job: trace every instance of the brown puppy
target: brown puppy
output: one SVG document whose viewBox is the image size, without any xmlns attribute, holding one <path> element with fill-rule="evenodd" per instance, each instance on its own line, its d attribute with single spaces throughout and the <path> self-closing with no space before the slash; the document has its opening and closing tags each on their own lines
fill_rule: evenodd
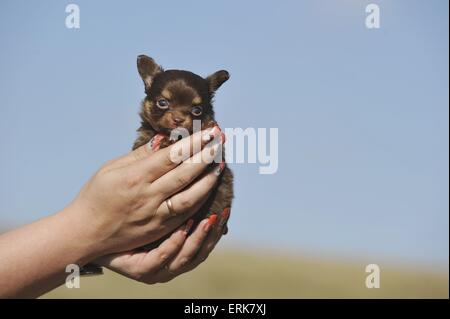
<svg viewBox="0 0 450 319">
<path fill-rule="evenodd" d="M 153 59 L 144 55 L 139 55 L 137 61 L 138 71 L 144 82 L 146 96 L 142 103 L 140 114 L 141 118 L 141 126 L 138 130 L 139 135 L 133 146 L 133 150 L 149 142 L 154 136 L 158 135 L 159 148 L 166 147 L 175 142 L 169 138 L 173 129 L 184 128 L 192 135 L 193 129 L 193 120 L 201 120 L 201 129 L 216 126 L 212 104 L 212 100 L 216 91 L 229 77 L 228 72 L 223 70 L 216 72 L 205 79 L 189 71 L 173 70 L 164 71 Z M 207 201 L 193 218 L 195 223 L 212 214 L 222 213 L 229 216 L 233 195 L 233 175 L 230 169 L 225 165 L 218 182 Z M 103 274 L 102 267 L 90 263 L 81 268 L 80 275 L 86 275 Z M 158 241 L 141 248 L 147 250 L 157 247 L 169 234 Z M 225 224 L 224 233 L 228 232 Z M 224 159 L 224 149 L 222 155 Z"/>
<path fill-rule="evenodd" d="M 193 120 L 201 120 L 201 129 L 203 129 L 217 125 L 212 104 L 212 100 L 216 91 L 229 77 L 228 71 L 222 70 L 204 78 L 188 71 L 176 70 L 169 70 L 165 71 L 151 58 L 141 54 L 137 59 L 137 65 L 138 71 L 144 83 L 146 96 L 141 104 L 141 126 L 138 130 L 139 135 L 133 146 L 135 149 L 149 142 L 157 133 L 161 139 L 159 146 L 161 148 L 166 147 L 176 141 L 170 139 L 171 132 L 178 128 L 186 129 L 191 135 L 193 131 Z M 194 217 L 197 222 L 209 215 L 224 212 L 229 215 L 233 197 L 233 176 L 231 170 L 225 165 L 217 185 L 208 200 Z M 224 151 L 221 152 L 224 158 Z"/>
</svg>

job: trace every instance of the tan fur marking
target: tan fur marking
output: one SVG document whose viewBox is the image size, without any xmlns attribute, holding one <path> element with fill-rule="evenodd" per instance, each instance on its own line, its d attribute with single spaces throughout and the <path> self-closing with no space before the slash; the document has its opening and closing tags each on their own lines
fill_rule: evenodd
<svg viewBox="0 0 450 319">
<path fill-rule="evenodd" d="M 197 105 L 202 103 L 202 101 L 201 97 L 197 96 L 193 99 L 192 104 Z"/>
<path fill-rule="evenodd" d="M 172 94 L 171 93 L 168 89 L 164 89 L 161 93 L 163 97 L 169 100 L 172 98 Z"/>
</svg>

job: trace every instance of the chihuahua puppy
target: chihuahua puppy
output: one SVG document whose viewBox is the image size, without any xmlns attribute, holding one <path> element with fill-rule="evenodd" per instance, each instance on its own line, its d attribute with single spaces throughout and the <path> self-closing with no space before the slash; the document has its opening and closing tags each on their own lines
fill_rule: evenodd
<svg viewBox="0 0 450 319">
<path fill-rule="evenodd" d="M 181 128 L 186 129 L 191 135 L 193 132 L 193 123 L 195 119 L 201 121 L 201 129 L 217 126 L 214 116 L 214 112 L 212 103 L 215 92 L 223 83 L 229 79 L 229 73 L 223 69 L 205 78 L 188 71 L 178 70 L 165 70 L 151 58 L 145 55 L 140 55 L 137 59 L 137 67 L 144 84 L 146 96 L 142 102 L 140 111 L 141 125 L 138 131 L 138 137 L 133 146 L 133 150 L 147 143 L 154 137 L 158 140 L 159 148 L 167 147 L 176 141 L 170 139 L 171 131 Z M 233 197 L 233 174 L 224 161 L 224 150 L 222 150 L 223 167 L 218 183 L 207 201 L 193 218 L 197 222 L 206 217 L 213 214 L 224 213 L 229 215 Z"/>
<path fill-rule="evenodd" d="M 155 150 L 169 146 L 176 141 L 169 139 L 172 131 L 183 127 L 192 135 L 195 120 L 201 120 L 201 129 L 217 126 L 214 116 L 214 112 L 212 103 L 215 92 L 223 83 L 229 79 L 228 71 L 220 70 L 205 78 L 188 71 L 178 70 L 164 70 L 151 58 L 141 54 L 137 59 L 137 69 L 144 83 L 146 96 L 142 102 L 140 111 L 141 125 L 138 130 L 138 137 L 134 143 L 133 150 L 148 143 L 153 139 L 151 147 Z M 193 217 L 195 225 L 209 215 L 223 213 L 225 218 L 229 217 L 233 196 L 233 174 L 224 161 L 224 150 L 222 146 L 222 169 L 218 181 L 209 198 Z M 81 268 L 81 275 L 94 275 L 103 273 L 102 267 L 90 262 Z M 155 242 L 140 248 L 144 250 L 152 249 L 170 235 L 169 234 Z M 224 234 L 229 229 L 224 224 Z"/>
</svg>

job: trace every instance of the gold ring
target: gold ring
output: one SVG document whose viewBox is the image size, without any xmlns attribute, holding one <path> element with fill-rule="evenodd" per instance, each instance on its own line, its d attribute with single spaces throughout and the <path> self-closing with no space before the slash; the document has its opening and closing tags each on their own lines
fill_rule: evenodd
<svg viewBox="0 0 450 319">
<path fill-rule="evenodd" d="M 165 201 L 170 215 L 176 216 L 175 215 L 177 214 L 174 211 L 172 203 L 170 198 Z"/>
</svg>

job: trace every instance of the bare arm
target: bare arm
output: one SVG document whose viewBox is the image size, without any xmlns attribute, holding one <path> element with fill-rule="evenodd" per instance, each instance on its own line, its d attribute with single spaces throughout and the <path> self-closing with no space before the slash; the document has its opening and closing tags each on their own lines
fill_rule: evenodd
<svg viewBox="0 0 450 319">
<path fill-rule="evenodd" d="M 68 264 L 76 264 L 81 266 L 104 255 L 128 251 L 154 241 L 173 231 L 187 221 L 204 201 L 217 180 L 217 173 L 208 173 L 187 188 L 209 165 L 208 161 L 203 161 L 191 163 L 183 162 L 193 156 L 212 159 L 211 150 L 217 149 L 217 144 L 206 144 L 218 133 L 209 131 L 197 133 L 180 141 L 168 148 L 155 152 L 145 145 L 125 156 L 107 163 L 89 180 L 75 200 L 66 208 L 56 214 L 0 236 L 0 298 L 36 297 L 64 283 L 66 276 L 65 269 Z M 170 254 L 174 255 L 183 248 L 187 233 L 181 229 L 177 235 L 167 241 L 163 248 L 168 249 Z M 178 154 L 177 149 L 188 149 L 187 156 L 177 163 L 170 160 L 170 154 Z M 166 198 L 171 198 L 176 217 L 169 211 L 166 202 Z M 193 145 L 201 145 L 202 149 L 196 149 Z"/>
<path fill-rule="evenodd" d="M 100 254 L 93 240 L 95 234 L 91 233 L 85 222 L 77 218 L 77 213 L 71 206 L 58 213 L 0 236 L 0 298 L 17 297 L 31 298 L 36 297 L 64 283 L 66 276 L 65 269 L 67 265 L 72 264 L 83 265 Z"/>
</svg>

